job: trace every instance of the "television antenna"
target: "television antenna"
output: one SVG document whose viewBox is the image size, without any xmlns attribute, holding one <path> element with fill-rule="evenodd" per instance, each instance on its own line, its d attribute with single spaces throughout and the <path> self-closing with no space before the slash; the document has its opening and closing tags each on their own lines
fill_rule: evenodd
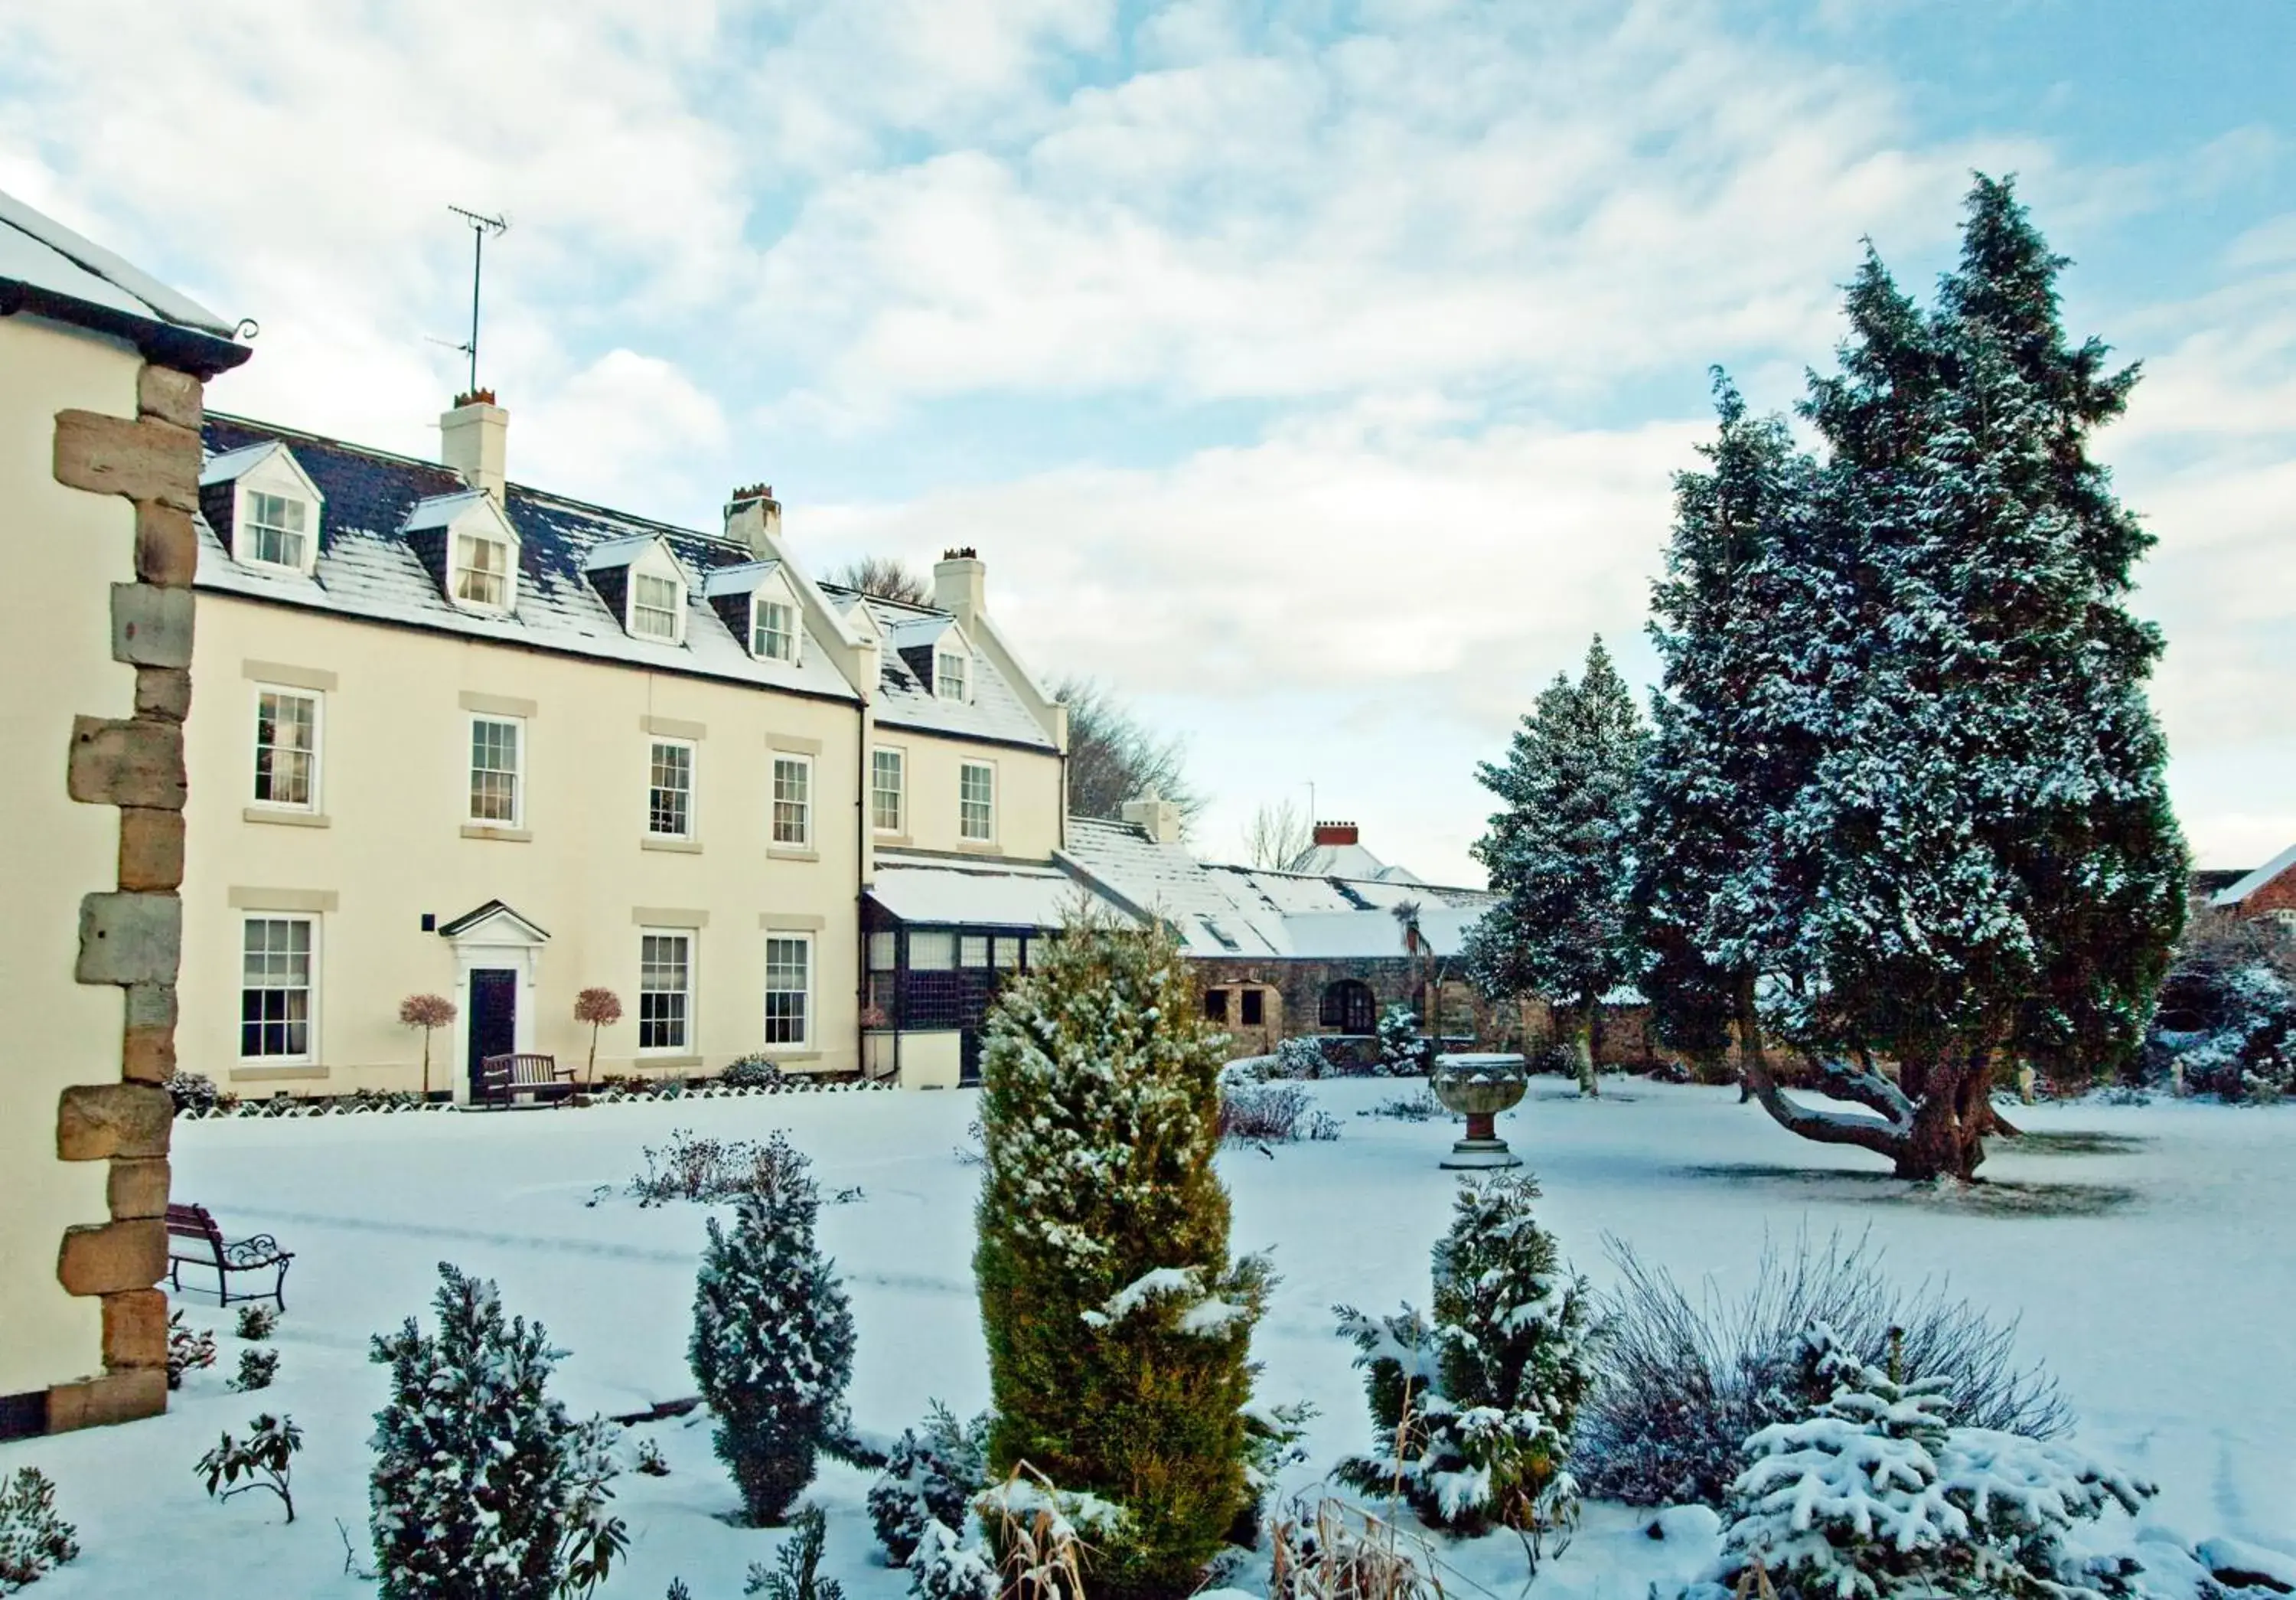
<svg viewBox="0 0 2296 1600">
<path fill-rule="evenodd" d="M 509 222 L 501 216 L 488 216 L 451 204 L 447 209 L 465 221 L 472 231 L 474 245 L 471 327 L 468 341 L 447 346 L 466 355 L 469 364 L 468 393 L 478 393 L 477 362 L 484 239 L 490 234 L 498 236 L 507 232 Z"/>
</svg>

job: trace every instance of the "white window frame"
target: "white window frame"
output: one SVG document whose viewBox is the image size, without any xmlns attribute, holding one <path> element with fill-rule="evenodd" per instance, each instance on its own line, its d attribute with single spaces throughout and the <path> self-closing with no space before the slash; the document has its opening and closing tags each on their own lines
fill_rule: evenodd
<svg viewBox="0 0 2296 1600">
<path fill-rule="evenodd" d="M 898 836 L 906 833 L 908 787 L 906 781 L 906 751 L 900 747 L 880 745 L 873 748 L 870 772 L 870 800 L 872 825 L 876 833 Z M 888 756 L 891 759 L 895 778 L 894 787 L 889 792 L 879 784 L 880 762 Z M 891 793 L 893 819 L 889 825 L 884 820 L 879 806 L 880 798 L 888 792 Z"/>
<path fill-rule="evenodd" d="M 765 1045 L 768 1050 L 806 1050 L 814 1047 L 815 992 L 816 986 L 816 939 L 811 932 L 768 929 L 766 940 Z M 775 988 L 775 946 L 782 944 L 792 945 L 803 951 L 803 984 L 802 989 Z M 799 1004 L 796 1037 L 776 1038 L 773 1036 L 777 1023 L 773 1014 L 775 997 L 796 995 Z"/>
<path fill-rule="evenodd" d="M 238 1060 L 251 1066 L 291 1066 L 313 1064 L 318 1059 L 321 932 L 319 918 L 315 915 L 250 910 L 242 915 L 239 946 L 240 1038 Z M 251 992 L 293 992 L 293 985 L 249 984 L 246 969 L 249 931 L 256 924 L 301 924 L 307 931 L 303 986 L 305 1049 L 299 1053 L 245 1053 L 245 997 Z M 258 1028 L 272 1025 L 259 1022 Z"/>
<path fill-rule="evenodd" d="M 681 578 L 633 568 L 628 573 L 626 614 L 626 629 L 633 637 L 677 644 L 684 640 L 686 602 L 685 585 Z M 642 605 L 639 598 L 642 586 L 651 583 L 667 586 L 669 591 L 666 603 Z M 668 631 L 660 632 L 638 626 L 641 611 L 668 619 Z"/>
<path fill-rule="evenodd" d="M 769 843 L 774 849 L 806 850 L 816 847 L 811 825 L 816 793 L 814 759 L 808 754 L 776 750 L 770 752 L 770 794 Z M 794 802 L 784 798 L 782 781 L 785 764 L 801 775 L 802 797 Z M 797 826 L 795 837 L 783 836 L 784 806 L 794 806 Z"/>
<path fill-rule="evenodd" d="M 800 663 L 802 636 L 799 609 L 792 599 L 767 593 L 752 596 L 750 645 L 751 653 L 756 659 L 781 661 L 793 665 Z M 766 626 L 768 612 L 776 610 L 783 613 L 784 628 L 769 632 Z M 768 636 L 778 636 L 785 646 L 778 652 L 765 647 Z"/>
<path fill-rule="evenodd" d="M 324 719 L 324 696 L 321 691 L 258 682 L 253 685 L 249 804 L 259 809 L 314 815 L 321 810 L 322 751 Z M 308 702 L 311 707 L 311 733 L 308 754 L 307 798 L 301 802 L 264 798 L 258 792 L 264 773 L 263 704 L 266 695 Z"/>
<path fill-rule="evenodd" d="M 934 661 L 934 692 L 937 698 L 967 703 L 971 698 L 971 661 L 966 652 L 943 645 L 936 648 Z M 956 669 L 953 678 L 947 669 L 953 663 Z"/>
<path fill-rule="evenodd" d="M 639 1031 L 636 1053 L 641 1059 L 652 1056 L 685 1056 L 699 1054 L 694 1045 L 698 1033 L 698 931 L 691 928 L 641 928 L 640 938 L 637 1020 Z M 684 985 L 682 989 L 652 989 L 647 986 L 647 940 L 673 939 L 683 944 Z M 680 1038 L 674 1044 L 644 1044 L 649 1022 L 645 1016 L 646 997 L 658 994 L 675 994 L 682 997 Z"/>
<path fill-rule="evenodd" d="M 964 760 L 959 764 L 959 839 L 972 843 L 995 843 L 997 834 L 997 775 L 996 765 L 992 762 Z M 986 832 L 977 833 L 969 829 L 967 808 L 973 803 L 965 793 L 966 775 L 976 771 L 988 774 L 988 793 L 985 804 L 987 813 Z"/>
<path fill-rule="evenodd" d="M 652 734 L 649 740 L 647 784 L 646 832 L 647 838 L 689 841 L 698 838 L 698 743 L 691 740 Z M 675 833 L 657 826 L 656 794 L 667 787 L 656 782 L 661 751 L 667 748 L 685 752 L 685 828 Z"/>
<path fill-rule="evenodd" d="M 519 552 L 516 542 L 491 527 L 481 532 L 450 526 L 447 530 L 449 543 L 448 597 L 453 604 L 466 610 L 487 614 L 508 614 L 515 609 Z M 464 558 L 464 544 L 492 545 L 503 552 L 503 565 L 499 573 L 483 573 Z M 471 597 L 463 593 L 464 578 L 499 577 L 503 594 L 499 603 Z"/>
<path fill-rule="evenodd" d="M 316 507 L 302 496 L 241 484 L 235 491 L 239 523 L 234 553 L 242 564 L 307 575 L 313 568 L 317 537 Z M 299 541 L 299 558 L 291 562 L 275 560 L 258 553 L 261 536 L 266 532 Z M 300 513 L 303 528 L 291 529 L 258 519 L 258 500 L 269 500 Z"/>
<path fill-rule="evenodd" d="M 526 775 L 529 766 L 527 718 L 504 713 L 474 712 L 467 717 L 463 749 L 467 823 L 474 826 L 517 830 L 525 826 Z M 513 728 L 516 743 L 513 766 L 508 769 L 512 781 L 512 816 L 506 819 L 479 814 L 476 780 L 481 769 L 477 766 L 477 730 L 480 724 L 506 725 Z M 504 769 L 491 767 L 483 770 L 497 774 Z"/>
</svg>

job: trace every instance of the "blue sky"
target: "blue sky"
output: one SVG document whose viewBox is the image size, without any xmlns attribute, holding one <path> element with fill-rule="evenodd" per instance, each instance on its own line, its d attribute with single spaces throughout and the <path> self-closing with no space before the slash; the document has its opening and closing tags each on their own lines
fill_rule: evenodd
<svg viewBox="0 0 2296 1600">
<path fill-rule="evenodd" d="M 1472 777 L 1543 683 L 1601 630 L 1643 675 L 1642 610 L 1669 518 L 1668 480 L 1707 428 L 1707 364 L 1729 365 L 1758 406 L 1786 406 L 1836 339 L 1835 291 L 1869 235 L 1910 286 L 1946 264 L 1969 170 L 2011 171 L 2071 269 L 2068 320 L 2147 366 L 2131 415 L 2098 444 L 2161 540 L 2139 598 L 2171 639 L 2158 687 L 2180 810 L 2204 863 L 2250 866 L 2296 839 L 2296 8 L 2281 1 L 1808 0 L 1769 5 L 923 0 L 820 5 L 520 0 L 326 8 L 0 0 L 0 184 L 262 330 L 257 360 L 213 390 L 218 406 L 425 455 L 458 369 L 469 247 L 447 203 L 506 210 L 514 228 L 490 253 L 483 375 L 511 409 L 514 477 L 704 527 L 735 483 L 775 481 L 800 546 L 817 559 L 979 546 L 996 610 L 1042 673 L 1096 675 L 1190 745 L 1210 854 L 1234 854 L 1251 808 L 1286 797 L 1362 823 L 1372 848 L 1432 876 L 1463 877 L 1488 804 Z"/>
</svg>

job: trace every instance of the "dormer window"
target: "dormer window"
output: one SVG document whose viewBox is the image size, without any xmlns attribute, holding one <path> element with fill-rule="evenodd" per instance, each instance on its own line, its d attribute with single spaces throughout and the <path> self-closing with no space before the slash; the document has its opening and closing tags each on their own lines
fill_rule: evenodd
<svg viewBox="0 0 2296 1600">
<path fill-rule="evenodd" d="M 794 608 L 784 601 L 759 597 L 754 604 L 751 644 L 752 654 L 758 658 L 786 661 L 794 661 L 796 654 L 796 634 Z"/>
<path fill-rule="evenodd" d="M 967 659 L 958 652 L 944 649 L 937 652 L 935 661 L 935 693 L 940 699 L 963 702 L 967 698 Z"/>
<path fill-rule="evenodd" d="M 479 609 L 504 611 L 510 608 L 512 593 L 511 547 L 506 541 L 465 531 L 457 535 L 455 546 L 455 561 L 451 594 L 457 602 Z"/>
<path fill-rule="evenodd" d="M 308 507 L 302 499 L 250 489 L 245 491 L 242 551 L 245 560 L 302 571 L 308 570 Z"/>
<path fill-rule="evenodd" d="M 636 636 L 675 642 L 678 639 L 684 607 L 683 586 L 677 579 L 641 571 L 632 573 L 628 631 Z"/>
</svg>

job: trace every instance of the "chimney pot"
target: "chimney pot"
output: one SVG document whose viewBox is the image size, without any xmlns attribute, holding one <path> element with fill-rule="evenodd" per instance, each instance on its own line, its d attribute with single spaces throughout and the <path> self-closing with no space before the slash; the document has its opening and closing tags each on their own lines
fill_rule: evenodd
<svg viewBox="0 0 2296 1600">
<path fill-rule="evenodd" d="M 1314 843 L 1318 847 L 1338 847 L 1359 844 L 1359 827 L 1355 822 L 1317 822 L 1314 828 Z"/>
</svg>

